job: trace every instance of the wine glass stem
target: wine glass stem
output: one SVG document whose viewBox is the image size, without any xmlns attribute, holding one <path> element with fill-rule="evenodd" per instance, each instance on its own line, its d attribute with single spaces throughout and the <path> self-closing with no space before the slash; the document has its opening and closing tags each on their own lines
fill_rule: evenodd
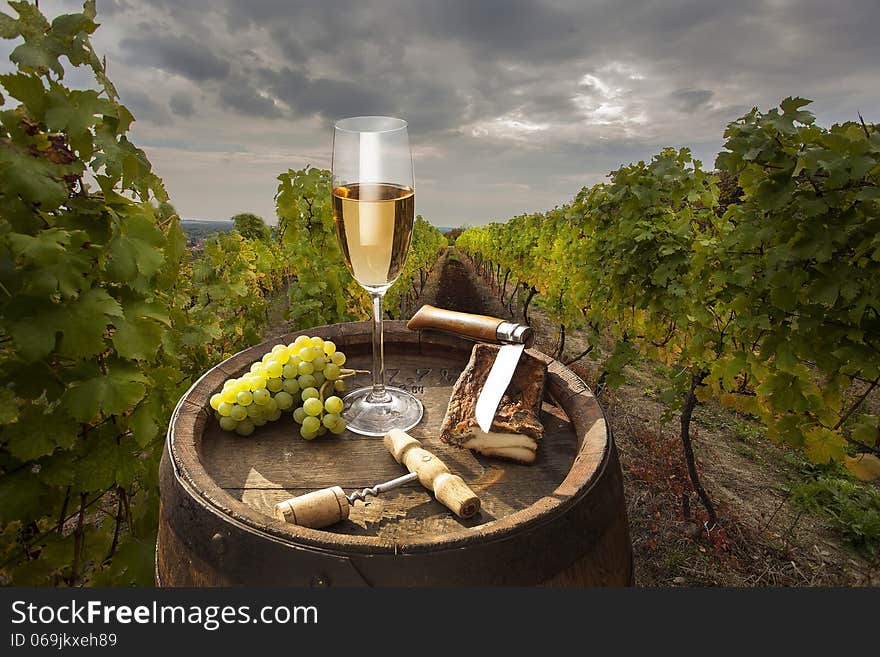
<svg viewBox="0 0 880 657">
<path fill-rule="evenodd" d="M 372 379 L 373 377 L 372 391 L 366 400 L 372 403 L 387 403 L 391 397 L 385 389 L 384 376 L 384 349 L 382 305 L 384 293 L 371 293 L 373 310 L 372 332 L 373 354 Z"/>
</svg>

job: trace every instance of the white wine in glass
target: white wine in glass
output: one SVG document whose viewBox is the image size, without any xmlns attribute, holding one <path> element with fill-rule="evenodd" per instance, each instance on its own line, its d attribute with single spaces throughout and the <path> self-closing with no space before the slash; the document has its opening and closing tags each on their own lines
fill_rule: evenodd
<svg viewBox="0 0 880 657">
<path fill-rule="evenodd" d="M 384 385 L 384 348 L 382 328 L 382 301 L 385 293 L 400 275 L 410 247 L 415 209 L 412 163 L 406 122 L 396 118 L 366 116 L 340 120 L 335 126 L 332 158 L 333 210 L 337 237 L 347 266 L 355 280 L 368 291 L 372 298 L 373 386 L 355 390 L 346 396 L 343 413 L 350 431 L 368 436 L 383 436 L 392 429 L 408 430 L 422 419 L 423 407 L 419 400 L 404 390 Z"/>
</svg>

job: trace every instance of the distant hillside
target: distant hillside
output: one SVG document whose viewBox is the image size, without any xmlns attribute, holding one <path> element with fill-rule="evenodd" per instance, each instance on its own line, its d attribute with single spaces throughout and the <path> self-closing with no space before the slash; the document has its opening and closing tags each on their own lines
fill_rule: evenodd
<svg viewBox="0 0 880 657">
<path fill-rule="evenodd" d="M 228 220 L 209 221 L 201 220 L 193 220 L 181 219 L 181 225 L 187 235 L 190 242 L 195 242 L 203 239 L 213 234 L 231 231 L 234 227 L 233 221 Z"/>
</svg>

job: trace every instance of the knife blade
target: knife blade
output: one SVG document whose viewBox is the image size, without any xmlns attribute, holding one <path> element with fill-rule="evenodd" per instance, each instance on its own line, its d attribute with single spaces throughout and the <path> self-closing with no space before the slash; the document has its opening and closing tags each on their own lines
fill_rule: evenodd
<svg viewBox="0 0 880 657">
<path fill-rule="evenodd" d="M 469 339 L 494 343 L 502 345 L 482 389 L 476 405 L 475 415 L 478 424 L 484 432 L 489 433 L 494 415 L 512 377 L 524 348 L 534 343 L 534 332 L 530 327 L 495 317 L 458 312 L 435 307 L 430 305 L 423 305 L 406 324 L 409 330 L 433 329 L 452 333 Z"/>
<path fill-rule="evenodd" d="M 510 382 L 525 346 L 524 344 L 504 344 L 500 348 L 478 398 L 475 409 L 475 418 L 482 431 L 490 434 L 492 422 L 499 404 Z"/>
</svg>

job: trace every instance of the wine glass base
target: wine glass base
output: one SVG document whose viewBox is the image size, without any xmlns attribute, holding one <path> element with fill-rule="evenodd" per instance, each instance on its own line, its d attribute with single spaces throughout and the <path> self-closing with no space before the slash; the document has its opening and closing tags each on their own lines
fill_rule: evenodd
<svg viewBox="0 0 880 657">
<path fill-rule="evenodd" d="M 393 387 L 385 387 L 388 397 L 388 402 L 375 402 L 368 399 L 372 393 L 372 388 L 368 387 L 353 391 L 344 397 L 344 407 L 342 415 L 346 421 L 348 430 L 354 433 L 369 436 L 383 436 L 394 428 L 405 431 L 415 426 L 421 421 L 423 414 L 423 405 L 415 396 L 403 390 Z"/>
</svg>

